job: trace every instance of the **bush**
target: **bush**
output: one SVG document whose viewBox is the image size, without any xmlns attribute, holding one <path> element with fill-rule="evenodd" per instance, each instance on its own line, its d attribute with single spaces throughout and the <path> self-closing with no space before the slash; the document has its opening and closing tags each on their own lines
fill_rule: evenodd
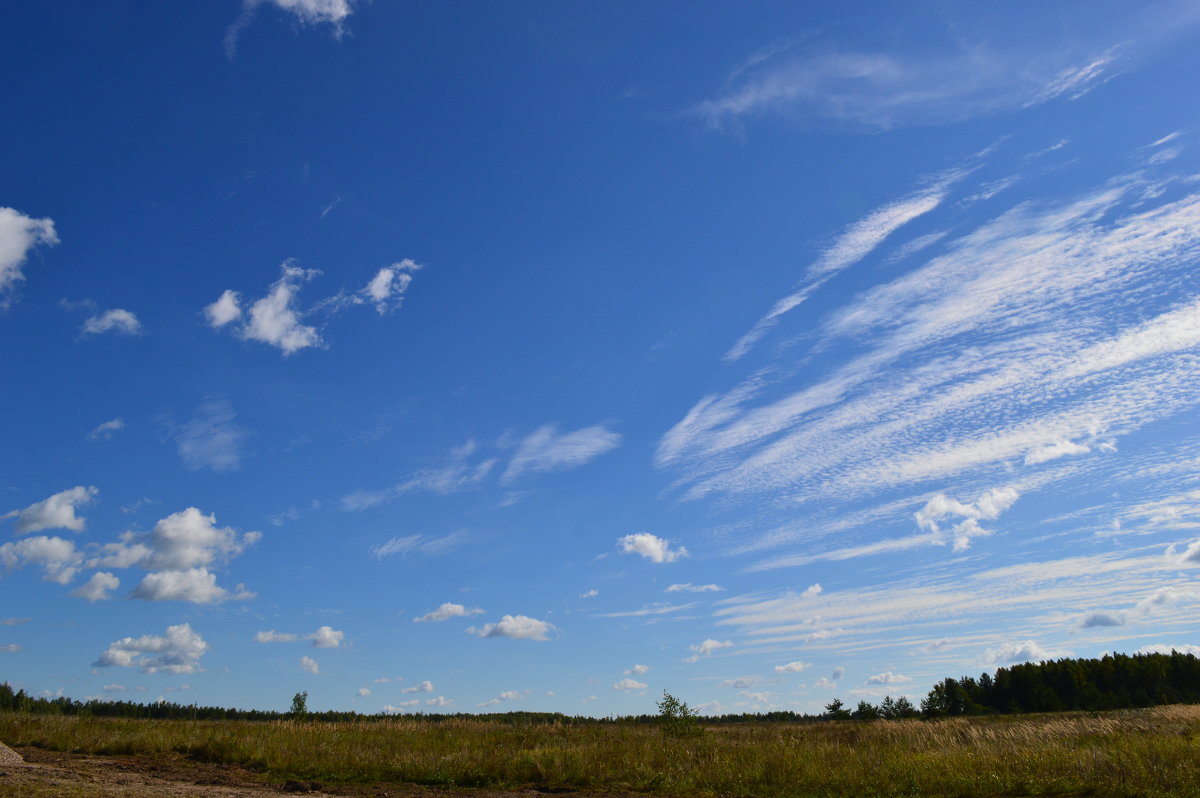
<svg viewBox="0 0 1200 798">
<path fill-rule="evenodd" d="M 658 723 L 664 735 L 671 737 L 687 737 L 701 735 L 703 730 L 699 723 L 698 712 L 664 690 L 663 696 L 656 704 L 659 710 Z"/>
</svg>

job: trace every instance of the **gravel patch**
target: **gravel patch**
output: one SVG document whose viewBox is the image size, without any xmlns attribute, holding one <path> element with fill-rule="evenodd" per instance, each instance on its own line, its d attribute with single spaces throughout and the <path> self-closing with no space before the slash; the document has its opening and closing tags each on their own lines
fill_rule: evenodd
<svg viewBox="0 0 1200 798">
<path fill-rule="evenodd" d="M 0 765 L 6 765 L 23 764 L 24 760 L 22 756 L 0 742 Z"/>
</svg>

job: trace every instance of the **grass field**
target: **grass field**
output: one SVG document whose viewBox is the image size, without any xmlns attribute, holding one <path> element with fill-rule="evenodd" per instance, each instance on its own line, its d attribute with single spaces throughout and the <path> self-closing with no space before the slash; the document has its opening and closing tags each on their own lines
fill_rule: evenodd
<svg viewBox="0 0 1200 798">
<path fill-rule="evenodd" d="M 656 728 L 636 725 L 503 725 L 485 720 L 432 723 L 403 719 L 356 723 L 153 721 L 0 714 L 0 739 L 10 745 L 95 754 L 182 754 L 200 761 L 245 765 L 274 780 L 307 779 L 327 783 L 397 782 L 452 787 L 737 796 L 856 796 L 1111 795 L 1127 796 L 1200 795 L 1200 706 L 1166 706 L 1146 710 L 961 719 L 712 726 L 697 738 L 665 738 Z"/>
</svg>

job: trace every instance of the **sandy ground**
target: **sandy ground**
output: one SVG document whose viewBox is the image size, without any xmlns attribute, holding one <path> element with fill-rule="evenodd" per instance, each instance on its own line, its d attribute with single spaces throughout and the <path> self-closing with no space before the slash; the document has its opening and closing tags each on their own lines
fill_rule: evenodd
<svg viewBox="0 0 1200 798">
<path fill-rule="evenodd" d="M 300 782 L 272 783 L 250 770 L 237 766 L 197 762 L 176 754 L 158 757 L 136 756 L 100 756 L 42 751 L 34 748 L 19 748 L 15 751 L 25 759 L 24 763 L 14 763 L 7 756 L 0 763 L 0 796 L 23 798 L 168 798 L 271 798 L 301 795 L 317 798 L 324 796 L 352 796 L 356 798 L 543 798 L 543 794 L 535 791 L 512 792 L 440 789 L 400 784 L 360 784 L 331 786 Z M 584 797 L 576 793 L 562 793 L 554 798 Z M 611 796 L 589 795 L 585 798 L 615 798 Z"/>
</svg>

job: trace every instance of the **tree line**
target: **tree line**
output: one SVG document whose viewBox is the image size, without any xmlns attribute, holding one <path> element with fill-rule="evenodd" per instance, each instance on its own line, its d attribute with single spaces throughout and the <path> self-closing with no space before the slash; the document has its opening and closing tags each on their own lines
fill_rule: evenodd
<svg viewBox="0 0 1200 798">
<path fill-rule="evenodd" d="M 1066 711 L 1071 710 L 1097 711 L 1178 703 L 1200 703 L 1200 658 L 1179 652 L 1126 655 L 1112 653 L 1096 659 L 1062 659 L 1009 666 L 975 677 L 947 678 L 935 685 L 917 707 L 907 697 L 885 697 L 878 706 L 863 700 L 852 710 L 838 698 L 826 706 L 824 714 L 811 715 L 782 710 L 778 711 L 697 716 L 699 723 L 788 722 L 853 719 L 900 718 Z M 397 716 L 340 711 L 283 712 L 188 705 L 165 701 L 142 703 L 127 701 L 34 697 L 5 683 L 0 684 L 0 712 L 151 719 L 272 721 L 294 719 L 335 722 L 385 720 Z M 516 725 L 548 724 L 659 723 L 659 715 L 615 716 L 596 718 L 558 713 L 517 711 L 480 716 L 467 713 L 410 713 L 403 718 L 431 722 L 478 718 Z"/>
</svg>

